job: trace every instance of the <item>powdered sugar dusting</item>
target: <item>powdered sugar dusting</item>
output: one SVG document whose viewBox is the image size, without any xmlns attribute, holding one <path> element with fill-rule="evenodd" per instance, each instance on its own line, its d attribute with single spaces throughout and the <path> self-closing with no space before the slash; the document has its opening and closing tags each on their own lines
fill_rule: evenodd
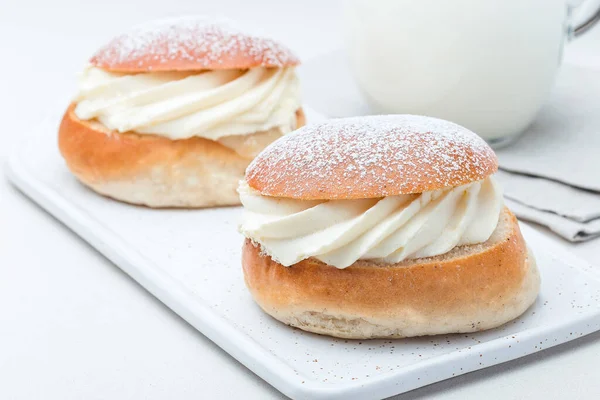
<svg viewBox="0 0 600 400">
<path fill-rule="evenodd" d="M 465 128 L 453 123 L 435 118 L 409 115 L 388 115 L 335 119 L 319 124 L 306 126 L 278 140 L 265 149 L 248 167 L 246 178 L 250 186 L 267 195 L 308 199 L 331 199 L 377 197 L 407 193 L 418 193 L 443 187 L 456 186 L 486 177 L 497 171 L 497 159 L 490 147 L 478 136 Z"/>
<path fill-rule="evenodd" d="M 150 70 L 160 69 L 161 64 L 171 64 L 176 61 L 178 65 L 194 66 L 196 69 L 207 68 L 213 69 L 221 65 L 225 68 L 244 68 L 257 66 L 278 67 L 297 64 L 299 59 L 287 48 L 271 39 L 247 34 L 235 28 L 230 20 L 195 16 L 155 21 L 137 26 L 112 41 L 93 56 L 91 62 L 96 65 L 113 69 L 136 68 Z"/>
</svg>

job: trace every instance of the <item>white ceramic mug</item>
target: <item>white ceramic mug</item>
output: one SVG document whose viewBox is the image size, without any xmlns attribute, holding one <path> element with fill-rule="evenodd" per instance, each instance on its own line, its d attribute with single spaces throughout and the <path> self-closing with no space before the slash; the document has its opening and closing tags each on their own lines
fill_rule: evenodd
<svg viewBox="0 0 600 400">
<path fill-rule="evenodd" d="M 428 115 L 450 120 L 470 128 L 494 145 L 504 145 L 524 130 L 534 119 L 550 91 L 560 63 L 565 40 L 578 35 L 593 25 L 600 17 L 600 10 L 576 28 L 572 27 L 571 12 L 573 7 L 560 0 L 348 0 L 345 6 L 345 21 L 349 58 L 352 71 L 372 110 L 377 113 L 406 113 Z"/>
</svg>

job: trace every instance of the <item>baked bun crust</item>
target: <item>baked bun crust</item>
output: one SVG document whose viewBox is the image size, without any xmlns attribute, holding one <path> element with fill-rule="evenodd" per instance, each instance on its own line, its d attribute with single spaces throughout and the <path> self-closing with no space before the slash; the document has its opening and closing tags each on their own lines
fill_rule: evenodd
<svg viewBox="0 0 600 400">
<path fill-rule="evenodd" d="M 521 315 L 535 300 L 539 291 L 540 279 L 534 258 L 527 248 L 514 215 L 506 207 L 502 212 L 498 226 L 488 241 L 482 244 L 458 247 L 441 256 L 409 260 L 393 265 L 376 264 L 369 261 L 359 261 L 345 269 L 338 269 L 314 259 L 308 259 L 286 268 L 262 253 L 249 239 L 244 243 L 242 261 L 246 284 L 254 298 L 264 311 L 284 323 L 311 332 L 345 338 L 363 339 L 370 338 L 394 338 L 478 331 L 497 327 Z"/>
<path fill-rule="evenodd" d="M 114 39 L 92 56 L 90 63 L 95 66 L 109 71 L 131 73 L 154 71 L 195 71 L 209 69 L 244 69 L 256 67 L 285 67 L 299 64 L 299 59 L 286 47 L 271 39 L 242 33 L 233 28 L 225 21 L 215 21 L 200 17 L 190 17 L 155 21 L 138 26 Z"/>
<path fill-rule="evenodd" d="M 465 128 L 450 122 L 428 117 L 405 115 L 390 115 L 338 119 L 310 125 L 290 134 L 274 143 L 262 152 L 249 166 L 245 177 L 249 186 L 264 195 L 306 200 L 320 200 L 373 198 L 422 192 L 457 186 L 484 179 L 497 171 L 498 165 L 496 155 L 486 143 L 474 133 Z"/>
<path fill-rule="evenodd" d="M 198 137 L 181 140 L 173 140 L 159 136 L 131 132 L 123 133 L 109 130 L 99 122 L 81 120 L 76 117 L 73 103 L 64 115 L 59 130 L 59 149 L 69 168 L 80 181 L 97 192 L 121 201 L 153 207 L 202 207 L 236 205 L 240 203 L 236 190 L 246 168 L 254 155 L 252 139 L 262 134 L 234 136 L 228 137 L 227 146 L 214 141 Z M 303 110 L 299 109 L 296 113 L 297 126 L 302 126 L 305 120 Z"/>
</svg>

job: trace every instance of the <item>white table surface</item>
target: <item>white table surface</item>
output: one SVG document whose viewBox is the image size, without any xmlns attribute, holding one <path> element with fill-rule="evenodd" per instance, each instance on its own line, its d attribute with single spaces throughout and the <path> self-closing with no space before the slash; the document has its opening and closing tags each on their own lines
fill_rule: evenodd
<svg viewBox="0 0 600 400">
<path fill-rule="evenodd" d="M 257 377 L 170 311 L 111 263 L 0 178 L 0 399 L 190 399 L 235 398 L 258 399 L 283 398 L 281 394 Z M 75 88 L 75 75 L 92 52 L 114 33 L 148 19 L 185 14 L 218 13 L 259 25 L 283 40 L 305 60 L 341 45 L 338 2 L 325 0 L 294 2 L 289 1 L 199 0 L 0 0 L 0 163 L 27 133 L 27 128 L 42 116 L 47 109 L 58 106 Z M 600 332 L 556 348 L 549 349 L 526 358 L 469 374 L 407 393 L 399 398 L 473 399 L 552 398 L 600 398 Z M 566 57 L 569 62 L 600 66 L 600 31 L 599 27 L 568 47 Z M 573 252 L 600 268 L 600 240 L 569 246 Z M 548 233 L 557 242 L 565 242 Z"/>
</svg>

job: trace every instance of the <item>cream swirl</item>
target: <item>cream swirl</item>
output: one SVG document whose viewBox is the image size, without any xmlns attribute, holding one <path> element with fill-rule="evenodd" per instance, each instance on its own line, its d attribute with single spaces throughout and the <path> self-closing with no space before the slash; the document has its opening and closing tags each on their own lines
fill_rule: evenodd
<svg viewBox="0 0 600 400">
<path fill-rule="evenodd" d="M 241 201 L 245 209 L 240 231 L 243 235 L 260 244 L 265 252 L 282 265 L 289 266 L 307 258 L 312 257 L 339 268 L 346 268 L 358 260 L 375 260 L 387 263 L 396 263 L 405 259 L 428 257 L 443 254 L 458 246 L 485 242 L 496 228 L 503 205 L 502 190 L 492 177 L 465 185 L 417 194 L 392 196 L 374 199 L 309 201 L 263 196 L 249 187 L 244 180 L 240 185 L 239 191 Z"/>
<path fill-rule="evenodd" d="M 210 70 L 199 72 L 157 72 L 133 74 L 115 73 L 88 66 L 80 77 L 75 113 L 78 118 L 84 120 L 96 119 L 108 128 L 120 132 L 133 131 L 144 134 L 153 134 L 175 139 L 182 139 L 198 136 L 214 140 L 225 136 L 250 134 L 278 128 L 284 135 L 295 128 L 295 112 L 300 107 L 299 92 L 299 83 L 293 67 L 281 68 L 254 68 L 246 70 Z"/>
</svg>

